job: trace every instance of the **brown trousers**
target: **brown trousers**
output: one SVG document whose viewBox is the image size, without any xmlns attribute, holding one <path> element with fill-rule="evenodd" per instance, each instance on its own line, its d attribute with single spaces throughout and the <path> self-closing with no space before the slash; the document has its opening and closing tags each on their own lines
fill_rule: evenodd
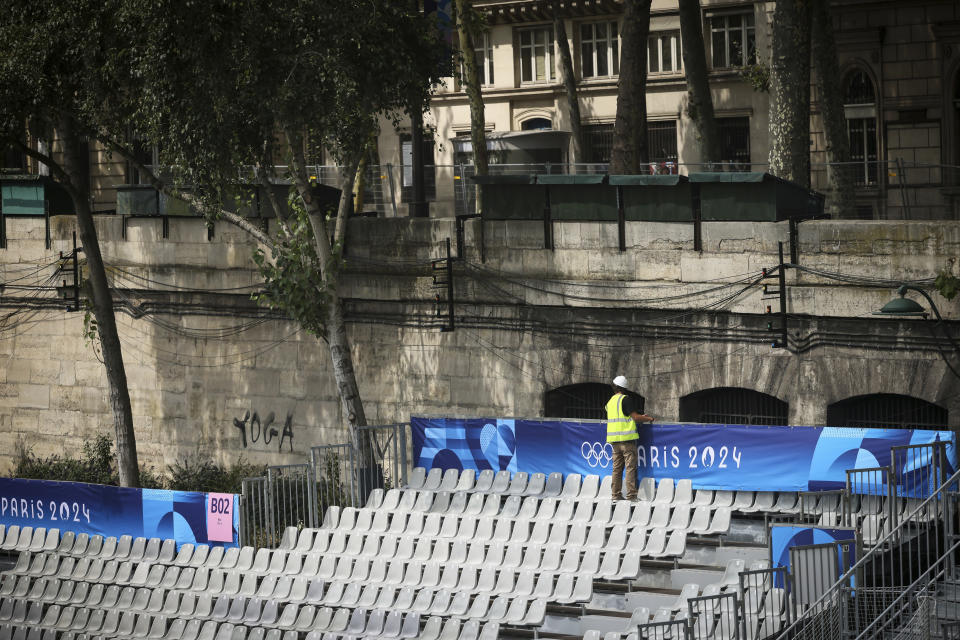
<svg viewBox="0 0 960 640">
<path fill-rule="evenodd" d="M 638 492 L 637 485 L 637 440 L 630 441 L 611 443 L 613 448 L 612 487 L 612 498 L 616 500 L 622 498 L 622 477 L 626 466 L 627 500 L 635 500 Z"/>
</svg>

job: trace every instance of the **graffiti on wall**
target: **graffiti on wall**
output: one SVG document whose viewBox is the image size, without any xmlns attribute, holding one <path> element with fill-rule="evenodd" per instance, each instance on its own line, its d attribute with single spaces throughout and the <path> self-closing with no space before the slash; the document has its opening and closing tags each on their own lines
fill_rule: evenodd
<svg viewBox="0 0 960 640">
<path fill-rule="evenodd" d="M 288 413 L 282 427 L 281 431 L 277 422 L 275 414 L 271 412 L 262 418 L 255 410 L 252 414 L 248 409 L 242 419 L 234 417 L 233 426 L 240 431 L 243 447 L 247 448 L 249 444 L 261 443 L 265 446 L 269 446 L 276 440 L 279 453 L 283 448 L 285 442 L 289 441 L 289 452 L 293 451 L 293 440 L 294 434 L 292 424 L 292 413 Z"/>
</svg>

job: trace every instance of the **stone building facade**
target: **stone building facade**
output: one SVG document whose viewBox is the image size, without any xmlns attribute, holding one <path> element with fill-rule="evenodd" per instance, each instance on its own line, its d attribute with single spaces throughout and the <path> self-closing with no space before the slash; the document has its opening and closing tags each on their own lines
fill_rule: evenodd
<svg viewBox="0 0 960 640">
<path fill-rule="evenodd" d="M 848 167 L 858 186 L 857 217 L 872 219 L 931 219 L 960 217 L 960 7 L 952 0 L 923 0 L 906 4 L 889 0 L 835 0 L 831 2 L 853 163 Z M 623 4 L 610 0 L 580 0 L 558 3 L 535 0 L 480 0 L 474 4 L 487 14 L 488 30 L 477 44 L 477 59 L 482 69 L 486 124 L 495 161 L 510 163 L 562 164 L 569 161 L 569 114 L 553 39 L 553 4 L 559 4 L 572 56 L 585 135 L 583 164 L 598 166 L 608 162 L 616 107 L 617 61 Z M 735 168 L 764 171 L 768 155 L 768 94 L 754 88 L 744 72 L 753 62 L 769 58 L 774 3 L 748 0 L 701 0 L 704 38 L 716 115 L 720 121 L 723 159 Z M 696 171 L 701 160 L 694 127 L 685 112 L 686 91 L 677 0 L 653 0 L 648 51 L 647 107 L 652 171 Z M 459 80 L 450 77 L 431 103 L 427 125 L 433 132 L 425 153 L 436 164 L 427 177 L 435 215 L 450 215 L 458 205 L 457 163 L 469 162 L 469 105 Z M 812 187 L 827 190 L 825 144 L 814 81 L 811 126 Z M 379 143 L 381 165 L 410 165 L 409 129 L 384 128 Z M 392 178 L 407 187 L 410 171 Z"/>
<path fill-rule="evenodd" d="M 453 220 L 352 220 L 344 295 L 359 384 L 370 423 L 390 423 L 421 414 L 475 416 L 596 415 L 613 375 L 625 374 L 657 420 L 813 424 L 960 427 L 960 380 L 949 372 L 944 359 L 958 360 L 932 320 L 888 320 L 871 315 L 894 296 L 893 282 L 925 280 L 945 267 L 957 274 L 960 222 L 808 221 L 799 225 L 799 263 L 808 270 L 791 270 L 787 277 L 789 349 L 774 349 L 763 290 L 762 269 L 778 265 L 778 243 L 788 241 L 788 223 L 703 223 L 703 251 L 695 251 L 691 224 L 627 222 L 625 251 L 619 251 L 616 223 L 556 222 L 554 250 L 544 249 L 542 222 L 485 222 L 482 246 L 478 221 L 466 223 L 462 261 L 455 263 L 456 331 L 441 333 L 430 261 L 443 254 L 444 239 L 457 237 Z M 218 222 L 210 239 L 201 220 L 170 219 L 166 238 L 161 219 L 96 218 L 104 257 L 112 280 L 141 460 L 159 467 L 200 449 L 228 461 L 240 456 L 263 463 L 300 462 L 313 445 L 346 440 L 328 354 L 323 343 L 249 301 L 259 281 L 251 260 L 252 244 L 236 229 Z M 65 216 L 51 218 L 49 250 L 42 218 L 7 218 L 7 247 L 0 250 L 0 275 L 8 285 L 0 302 L 8 316 L 0 328 L 0 472 L 7 469 L 19 441 L 44 454 L 74 451 L 95 433 L 112 434 L 104 370 L 95 349 L 84 341 L 83 313 L 64 311 L 66 302 L 50 289 L 25 292 L 9 286 L 62 285 L 59 254 L 72 251 L 73 219 Z M 956 336 L 960 307 L 933 294 Z"/>
</svg>

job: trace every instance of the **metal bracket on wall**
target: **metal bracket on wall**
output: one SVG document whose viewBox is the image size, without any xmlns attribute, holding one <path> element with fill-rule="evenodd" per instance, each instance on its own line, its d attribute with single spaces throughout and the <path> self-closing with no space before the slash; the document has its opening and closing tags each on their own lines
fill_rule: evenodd
<svg viewBox="0 0 960 640">
<path fill-rule="evenodd" d="M 481 226 L 482 224 L 482 219 L 480 214 L 477 213 L 473 214 L 461 214 L 456 216 L 455 221 L 456 229 L 457 253 L 456 258 L 459 260 L 465 260 L 465 222 L 470 219 L 481 219 Z"/>
<path fill-rule="evenodd" d="M 625 252 L 626 248 L 625 235 L 625 213 L 623 201 L 623 191 L 621 185 L 617 185 L 616 193 L 617 197 L 618 225 L 618 244 L 620 252 Z"/>
<path fill-rule="evenodd" d="M 691 183 L 691 198 L 694 236 L 693 240 L 694 244 L 694 251 L 703 252 L 702 229 L 702 215 L 700 191 L 699 184 L 695 183 Z"/>
<path fill-rule="evenodd" d="M 553 229 L 552 218 L 550 194 L 549 186 L 545 186 L 545 204 L 543 213 L 544 229 L 544 248 L 553 251 L 554 249 Z"/>
<path fill-rule="evenodd" d="M 771 289 L 764 283 L 762 299 L 777 297 L 779 304 L 779 309 L 776 313 L 779 317 L 779 326 L 772 320 L 767 320 L 767 330 L 779 332 L 779 338 L 770 343 L 772 348 L 788 348 L 787 306 L 785 273 L 784 252 L 783 242 L 778 242 L 779 264 L 774 273 L 763 269 L 763 278 L 770 278 L 776 277 L 778 281 L 777 289 Z M 772 316 L 774 312 L 771 305 L 765 305 L 765 314 Z"/>
<path fill-rule="evenodd" d="M 65 257 L 62 251 L 59 253 L 61 263 L 59 266 L 59 273 L 73 273 L 73 284 L 69 287 L 66 280 L 62 280 L 62 286 L 58 287 L 58 291 L 63 298 L 72 300 L 72 304 L 68 303 L 66 307 L 66 311 L 71 312 L 79 311 L 80 276 L 78 256 L 79 252 L 83 251 L 82 247 L 78 248 L 77 243 L 76 231 L 74 231 L 72 236 L 73 242 L 73 250 L 71 254 Z M 65 266 L 66 261 L 69 261 L 70 266 Z"/>
<path fill-rule="evenodd" d="M 433 276 L 433 288 L 446 290 L 447 322 L 445 326 L 441 327 L 442 332 L 455 331 L 454 309 L 453 260 L 450 238 L 446 238 L 446 257 L 431 261 Z M 437 316 L 442 316 L 441 307 L 443 303 L 441 294 L 437 292 L 435 296 L 436 312 Z"/>
</svg>

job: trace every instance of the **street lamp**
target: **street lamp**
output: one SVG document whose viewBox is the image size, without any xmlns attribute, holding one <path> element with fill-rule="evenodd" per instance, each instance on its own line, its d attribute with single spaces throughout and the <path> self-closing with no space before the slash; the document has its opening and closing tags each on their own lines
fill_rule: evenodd
<svg viewBox="0 0 960 640">
<path fill-rule="evenodd" d="M 943 322 L 943 318 L 930 295 L 922 289 L 915 286 L 903 284 L 896 290 L 900 297 L 891 300 L 873 315 L 895 317 L 919 317 L 926 318 L 928 313 L 920 304 L 913 300 L 905 297 L 908 291 L 915 291 L 921 294 L 927 301 L 937 320 L 935 327 Z M 943 332 L 956 354 L 960 354 L 960 347 L 950 334 L 945 326 Z M 960 379 L 960 373 L 951 365 L 946 355 L 938 346 L 939 351 L 949 369 Z M 931 333 L 936 337 L 931 326 Z"/>
</svg>

